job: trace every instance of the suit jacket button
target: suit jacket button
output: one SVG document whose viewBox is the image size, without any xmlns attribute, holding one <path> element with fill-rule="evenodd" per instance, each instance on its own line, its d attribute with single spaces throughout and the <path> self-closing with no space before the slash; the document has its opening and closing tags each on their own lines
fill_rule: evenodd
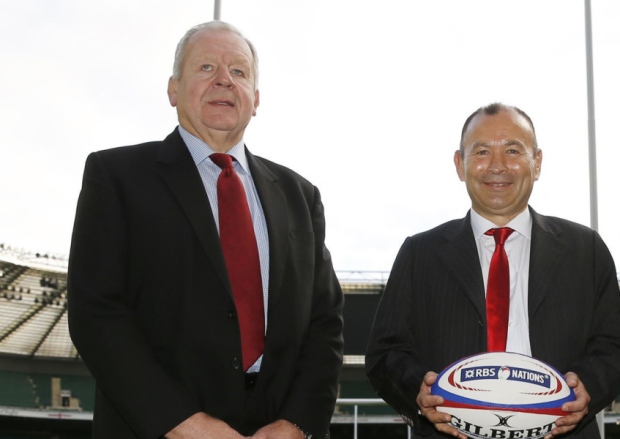
<svg viewBox="0 0 620 439">
<path fill-rule="evenodd" d="M 237 316 L 235 311 L 229 311 L 227 315 L 227 318 L 231 320 L 232 320 L 236 319 L 236 315 Z"/>
<path fill-rule="evenodd" d="M 237 370 L 241 367 L 241 362 L 238 358 L 234 358 L 232 364 L 234 369 Z"/>
</svg>

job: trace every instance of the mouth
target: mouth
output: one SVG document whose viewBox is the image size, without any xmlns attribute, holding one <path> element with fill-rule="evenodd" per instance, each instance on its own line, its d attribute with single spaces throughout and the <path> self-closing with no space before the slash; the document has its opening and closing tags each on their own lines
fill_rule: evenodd
<svg viewBox="0 0 620 439">
<path fill-rule="evenodd" d="M 218 106 L 233 107 L 234 105 L 235 104 L 231 101 L 223 99 L 216 99 L 208 102 L 211 105 Z"/>
<path fill-rule="evenodd" d="M 488 187 L 494 189 L 496 188 L 499 189 L 510 186 L 512 184 L 508 182 L 486 182 L 483 184 Z"/>
</svg>

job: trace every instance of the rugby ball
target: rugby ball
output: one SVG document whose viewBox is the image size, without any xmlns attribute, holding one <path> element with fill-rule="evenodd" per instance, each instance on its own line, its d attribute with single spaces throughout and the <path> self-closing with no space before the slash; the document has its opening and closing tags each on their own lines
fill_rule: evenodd
<svg viewBox="0 0 620 439">
<path fill-rule="evenodd" d="M 471 356 L 458 361 L 449 366 L 440 373 L 431 389 L 431 394 L 441 396 L 444 400 L 443 405 L 435 407 L 439 411 L 449 413 L 452 417 L 451 425 L 464 434 L 472 438 L 509 438 L 536 439 L 548 435 L 555 426 L 555 420 L 567 414 L 561 408 L 564 403 L 576 400 L 574 392 L 567 384 L 563 376 L 551 366 L 537 359 L 524 355 L 505 352 L 488 352 Z"/>
</svg>

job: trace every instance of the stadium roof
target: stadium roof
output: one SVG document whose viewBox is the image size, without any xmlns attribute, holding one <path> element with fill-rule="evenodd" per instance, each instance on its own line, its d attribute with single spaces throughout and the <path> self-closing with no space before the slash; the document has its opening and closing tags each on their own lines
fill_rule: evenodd
<svg viewBox="0 0 620 439">
<path fill-rule="evenodd" d="M 67 319 L 66 276 L 66 259 L 17 251 L 0 245 L 0 353 L 39 357 L 76 358 L 78 355 L 69 337 Z"/>
</svg>

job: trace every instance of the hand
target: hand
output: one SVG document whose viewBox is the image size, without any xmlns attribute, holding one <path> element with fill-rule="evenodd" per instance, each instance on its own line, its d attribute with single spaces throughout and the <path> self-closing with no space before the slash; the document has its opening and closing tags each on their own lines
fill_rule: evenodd
<svg viewBox="0 0 620 439">
<path fill-rule="evenodd" d="M 545 439 L 564 434 L 574 429 L 577 425 L 588 413 L 588 408 L 591 398 L 583 383 L 574 372 L 568 372 L 565 376 L 567 383 L 574 391 L 576 397 L 576 401 L 566 403 L 561 407 L 565 411 L 570 413 L 556 420 L 556 426 L 552 431 Z"/>
<path fill-rule="evenodd" d="M 420 410 L 421 414 L 434 424 L 437 430 L 446 434 L 463 439 L 467 439 L 467 437 L 450 425 L 451 417 L 448 413 L 440 412 L 436 410 L 436 406 L 443 404 L 444 400 L 439 396 L 431 395 L 430 391 L 432 384 L 436 381 L 438 374 L 434 372 L 427 372 L 421 385 L 419 393 L 416 399 L 416 402 Z"/>
<path fill-rule="evenodd" d="M 204 413 L 196 413 L 166 434 L 164 438 L 171 439 L 243 439 L 244 437 L 237 432 L 226 423 L 210 416 Z"/>
<path fill-rule="evenodd" d="M 304 439 L 304 435 L 300 429 L 288 421 L 281 419 L 265 426 L 257 431 L 250 439 Z"/>
</svg>

